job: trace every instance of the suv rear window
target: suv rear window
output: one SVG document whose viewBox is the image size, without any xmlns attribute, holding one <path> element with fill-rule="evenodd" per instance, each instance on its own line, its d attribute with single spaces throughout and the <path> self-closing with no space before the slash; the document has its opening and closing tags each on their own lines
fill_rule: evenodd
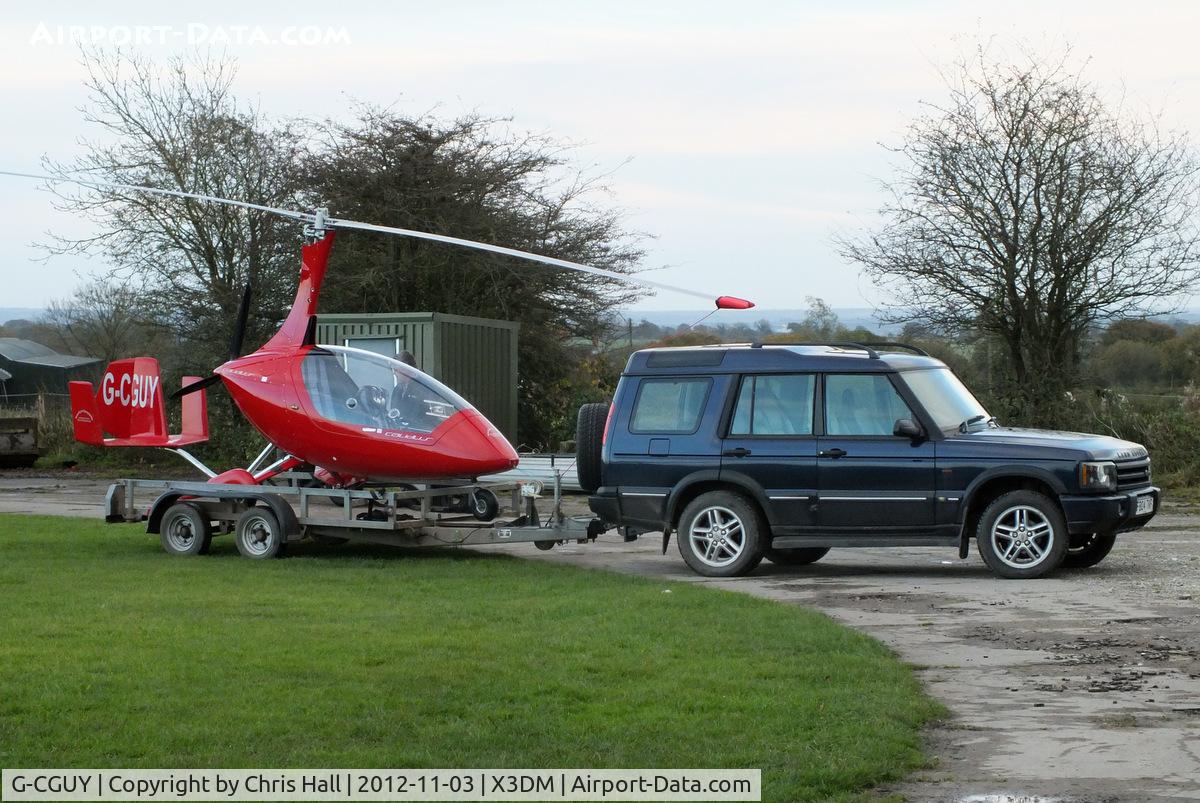
<svg viewBox="0 0 1200 803">
<path fill-rule="evenodd" d="M 774 436 L 812 435 L 813 431 L 813 420 L 815 377 L 810 374 L 774 375 L 748 376 L 743 379 L 729 435 Z"/>
<path fill-rule="evenodd" d="M 711 378 L 671 378 L 667 379 L 646 379 L 642 381 L 632 415 L 630 430 L 636 433 L 690 434 L 697 430 L 711 384 Z"/>
</svg>

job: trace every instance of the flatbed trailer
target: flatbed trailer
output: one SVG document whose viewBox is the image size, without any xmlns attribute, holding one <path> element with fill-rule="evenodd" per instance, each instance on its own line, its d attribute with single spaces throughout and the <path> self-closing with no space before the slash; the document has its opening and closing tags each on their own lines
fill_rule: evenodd
<svg viewBox="0 0 1200 803">
<path fill-rule="evenodd" d="M 537 506 L 545 485 L 536 481 L 467 482 L 429 487 L 407 485 L 353 489 L 313 487 L 313 475 L 290 471 L 263 485 L 218 484 L 195 481 L 123 479 L 109 486 L 104 517 L 109 523 L 146 521 L 148 533 L 158 534 L 167 552 L 180 555 L 205 554 L 213 537 L 233 533 L 240 553 L 249 558 L 279 557 L 286 553 L 287 546 L 308 539 L 330 542 L 355 541 L 402 547 L 459 546 L 530 542 L 542 550 L 567 541 L 590 542 L 607 528 L 591 516 L 568 517 L 562 513 L 561 479 L 554 481 L 551 512 L 543 518 Z M 507 509 L 498 503 L 507 496 Z"/>
</svg>

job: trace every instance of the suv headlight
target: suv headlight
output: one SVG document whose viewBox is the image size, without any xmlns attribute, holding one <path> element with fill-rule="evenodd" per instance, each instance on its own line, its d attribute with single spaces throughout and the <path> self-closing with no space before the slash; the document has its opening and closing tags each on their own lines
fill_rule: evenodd
<svg viewBox="0 0 1200 803">
<path fill-rule="evenodd" d="M 1079 466 L 1079 477 L 1080 487 L 1084 490 L 1115 490 L 1117 486 L 1117 470 L 1115 464 L 1111 462 L 1082 462 Z"/>
</svg>

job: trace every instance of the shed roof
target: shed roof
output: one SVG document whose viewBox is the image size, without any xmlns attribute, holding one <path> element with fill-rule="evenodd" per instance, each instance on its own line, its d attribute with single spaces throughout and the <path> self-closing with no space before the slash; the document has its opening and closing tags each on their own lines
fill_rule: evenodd
<svg viewBox="0 0 1200 803">
<path fill-rule="evenodd" d="M 96 358 L 60 354 L 46 346 L 32 341 L 15 338 L 0 338 L 0 356 L 5 358 L 15 363 L 62 368 L 71 368 L 98 362 Z"/>
<path fill-rule="evenodd" d="M 318 324 L 370 324 L 423 323 L 438 322 L 461 323 L 490 327 L 518 330 L 520 326 L 519 322 L 498 319 L 477 317 L 435 312 L 386 312 L 384 313 L 324 313 L 318 315 Z"/>
</svg>

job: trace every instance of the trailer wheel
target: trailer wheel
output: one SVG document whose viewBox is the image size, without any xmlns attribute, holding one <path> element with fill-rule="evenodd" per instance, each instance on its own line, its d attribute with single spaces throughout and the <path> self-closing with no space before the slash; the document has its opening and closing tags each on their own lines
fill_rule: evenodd
<svg viewBox="0 0 1200 803">
<path fill-rule="evenodd" d="M 590 403 L 580 406 L 577 418 L 576 445 L 576 469 L 580 487 L 587 492 L 594 492 L 602 483 L 602 459 L 603 439 L 610 405 L 601 403 Z"/>
<path fill-rule="evenodd" d="M 178 503 L 171 506 L 164 514 L 160 524 L 160 539 L 165 552 L 174 555 L 199 555 L 208 553 L 212 537 L 211 524 L 198 508 L 193 505 L 185 503 Z"/>
<path fill-rule="evenodd" d="M 472 495 L 470 501 L 471 514 L 480 521 L 491 521 L 499 514 L 500 504 L 496 494 L 487 489 L 479 488 Z"/>
<path fill-rule="evenodd" d="M 238 518 L 235 529 L 235 538 L 238 551 L 242 556 L 253 559 L 268 559 L 283 556 L 285 544 L 282 529 L 275 515 L 269 509 L 262 507 L 253 507 L 244 511 Z"/>
</svg>

